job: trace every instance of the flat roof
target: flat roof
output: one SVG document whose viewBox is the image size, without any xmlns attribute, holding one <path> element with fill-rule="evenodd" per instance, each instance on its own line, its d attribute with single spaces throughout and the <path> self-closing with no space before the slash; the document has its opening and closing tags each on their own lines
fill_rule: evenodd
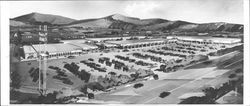
<svg viewBox="0 0 250 106">
<path fill-rule="evenodd" d="M 239 38 L 220 38 L 216 37 L 204 36 L 168 36 L 167 39 L 178 38 L 176 39 L 187 40 L 202 41 L 209 41 L 210 40 L 214 42 L 221 43 L 232 43 L 239 42 L 242 40 Z"/>
<path fill-rule="evenodd" d="M 85 43 L 75 42 L 71 42 L 67 43 L 67 44 L 79 47 L 83 49 L 83 50 L 94 49 L 98 48 L 98 47 L 94 45 L 90 45 Z"/>
<path fill-rule="evenodd" d="M 105 42 L 103 43 L 96 43 L 97 45 L 101 45 L 102 44 L 106 46 L 107 47 L 117 46 L 117 44 L 114 44 Z"/>
<path fill-rule="evenodd" d="M 117 39 L 124 38 L 122 39 L 127 39 L 133 37 L 143 38 L 147 36 L 121 36 L 119 37 L 110 37 L 96 38 L 86 38 L 86 40 L 90 40 L 99 41 L 106 40 Z"/>
<path fill-rule="evenodd" d="M 89 40 L 83 39 L 77 39 L 75 40 L 61 40 L 61 42 L 66 43 L 75 42 L 84 43 Z"/>
<path fill-rule="evenodd" d="M 26 46 L 23 46 L 24 53 L 35 53 L 36 51 L 30 46 L 24 45 Z"/>
<path fill-rule="evenodd" d="M 140 39 L 138 40 L 129 40 L 115 41 L 107 41 L 108 43 L 119 44 L 133 44 L 142 43 L 149 42 L 162 41 L 166 41 L 162 39 Z"/>
<path fill-rule="evenodd" d="M 28 45 L 23 46 L 24 52 L 27 53 L 36 53 L 36 51 L 40 52 L 41 51 L 46 51 L 50 53 L 63 52 L 67 52 L 71 51 L 82 50 L 82 49 L 83 48 L 79 47 L 73 45 L 67 44 L 37 44 L 35 45 L 30 46 Z"/>
</svg>

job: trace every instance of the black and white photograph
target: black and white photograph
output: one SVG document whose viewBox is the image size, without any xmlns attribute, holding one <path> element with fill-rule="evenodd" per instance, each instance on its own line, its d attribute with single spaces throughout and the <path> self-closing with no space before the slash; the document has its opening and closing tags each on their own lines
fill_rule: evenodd
<svg viewBox="0 0 250 106">
<path fill-rule="evenodd" d="M 249 81 L 249 67 L 249 9 L 248 0 L 123 0 L 93 0 L 59 1 L 1 1 L 1 14 L 1 98 L 7 99 L 7 104 L 13 105 L 16 104 L 62 104 L 81 105 L 98 104 L 103 105 L 114 104 L 133 105 L 144 104 L 157 105 L 155 104 L 168 105 L 196 104 L 203 105 L 207 104 L 218 105 L 223 104 L 246 105 L 250 99 L 247 99 L 247 88 Z"/>
</svg>

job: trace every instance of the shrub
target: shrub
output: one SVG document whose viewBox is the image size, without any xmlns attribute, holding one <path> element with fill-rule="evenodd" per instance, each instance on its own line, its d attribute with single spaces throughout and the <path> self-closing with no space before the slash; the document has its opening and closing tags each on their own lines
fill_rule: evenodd
<svg viewBox="0 0 250 106">
<path fill-rule="evenodd" d="M 81 70 L 81 71 L 78 76 L 81 80 L 85 80 L 85 82 L 88 82 L 91 74 L 85 71 L 86 70 Z"/>
<path fill-rule="evenodd" d="M 116 73 L 114 72 L 110 72 L 107 74 L 116 75 Z"/>
<path fill-rule="evenodd" d="M 236 77 L 236 74 L 231 74 L 227 77 L 232 78 Z"/>
<path fill-rule="evenodd" d="M 94 99 L 94 94 L 92 93 L 88 93 L 88 98 L 90 99 Z"/>
<path fill-rule="evenodd" d="M 176 60 L 176 63 L 179 63 L 183 60 Z"/>
<path fill-rule="evenodd" d="M 139 84 L 135 84 L 134 87 L 135 88 L 139 88 L 143 86 L 145 86 L 141 83 L 137 83 Z"/>
<path fill-rule="evenodd" d="M 238 69 L 234 72 L 239 73 L 243 72 L 242 69 Z"/>
<path fill-rule="evenodd" d="M 99 90 L 100 91 L 104 91 L 105 89 L 100 83 L 96 82 L 92 82 L 92 83 L 87 84 L 87 88 L 88 88 L 94 91 Z"/>
<path fill-rule="evenodd" d="M 65 78 L 67 79 L 63 80 L 63 82 L 64 84 L 73 85 L 73 82 L 69 79 Z"/>
<path fill-rule="evenodd" d="M 85 94 L 89 93 L 87 91 L 87 86 L 85 85 L 82 87 L 81 87 L 79 91 L 84 93 Z"/>
<path fill-rule="evenodd" d="M 130 74 L 130 77 L 136 79 L 140 76 L 139 75 L 138 73 L 134 74 Z"/>
<path fill-rule="evenodd" d="M 159 78 L 157 74 L 156 74 L 152 76 L 154 77 L 153 78 L 156 80 L 160 79 Z"/>
<path fill-rule="evenodd" d="M 12 83 L 11 81 L 11 87 L 18 89 L 21 87 L 21 77 L 17 71 L 13 71 L 11 74 L 11 79 Z"/>
<path fill-rule="evenodd" d="M 94 61 L 95 60 L 91 58 L 87 59 L 90 61 Z"/>
<path fill-rule="evenodd" d="M 31 68 L 30 72 L 29 70 L 30 77 L 31 77 L 33 82 L 36 82 L 39 78 L 39 68 L 33 69 L 35 68 Z M 42 74 L 42 73 L 41 72 L 41 74 Z"/>
<path fill-rule="evenodd" d="M 212 63 L 212 61 L 206 61 L 202 63 L 205 64 L 207 65 Z"/>
</svg>

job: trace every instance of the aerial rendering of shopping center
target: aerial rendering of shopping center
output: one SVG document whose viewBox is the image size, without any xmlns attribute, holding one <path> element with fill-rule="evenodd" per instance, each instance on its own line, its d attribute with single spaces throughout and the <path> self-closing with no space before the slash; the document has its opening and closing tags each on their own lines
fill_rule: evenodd
<svg viewBox="0 0 250 106">
<path fill-rule="evenodd" d="M 213 5 L 209 3 L 214 0 L 203 2 L 199 5 L 191 2 L 198 2 L 198 0 L 178 0 L 177 5 L 172 5 L 176 0 L 144 1 L 115 1 L 111 0 L 106 2 L 94 1 L 96 2 L 89 1 L 49 2 L 45 5 L 41 2 L 27 3 L 31 5 L 22 10 L 26 3 L 20 4 L 17 2 L 9 3 L 13 9 L 10 10 L 20 12 L 9 19 L 9 35 L 8 39 L 4 41 L 9 43 L 7 49 L 8 55 L 2 57 L 9 61 L 3 61 L 6 68 L 2 71 L 7 73 L 8 80 L 2 80 L 2 82 L 8 83 L 9 104 L 106 104 L 162 104 L 243 104 L 245 88 L 245 77 L 244 63 L 248 57 L 244 55 L 246 52 L 246 39 L 244 33 L 244 24 L 227 22 L 226 21 L 235 19 L 215 8 L 231 11 L 240 7 L 231 7 L 226 5 L 233 4 L 233 6 L 240 4 L 235 2 L 241 0 L 224 0 Z M 44 13 L 32 12 L 28 14 L 23 14 L 27 10 L 33 11 L 43 9 L 49 11 Z M 202 11 L 214 11 L 215 16 L 207 16 L 202 18 L 203 15 L 210 14 Z M 173 12 L 172 8 L 177 9 L 177 6 L 179 11 Z M 112 2 L 118 3 L 113 5 L 108 4 Z M 54 12 L 59 14 L 46 14 Z M 130 2 L 129 6 L 123 5 Z M 223 5 L 218 5 L 218 3 L 223 3 Z M 53 6 L 54 4 L 62 6 Z M 95 8 L 91 8 L 92 4 Z M 81 7 L 81 11 L 77 10 Z M 190 15 L 194 13 L 198 15 Z M 201 12 L 199 15 L 197 11 Z"/>
</svg>

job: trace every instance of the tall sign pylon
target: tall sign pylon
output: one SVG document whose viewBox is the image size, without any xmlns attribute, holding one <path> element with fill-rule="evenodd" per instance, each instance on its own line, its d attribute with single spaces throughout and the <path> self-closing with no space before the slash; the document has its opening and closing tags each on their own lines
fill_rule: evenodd
<svg viewBox="0 0 250 106">
<path fill-rule="evenodd" d="M 38 54 L 39 70 L 39 91 L 42 95 L 46 95 L 47 87 L 46 88 L 47 76 L 47 63 L 46 52 L 47 36 L 48 32 L 47 27 L 47 25 L 39 25 L 39 49 L 41 49 L 37 52 L 39 52 Z"/>
</svg>

